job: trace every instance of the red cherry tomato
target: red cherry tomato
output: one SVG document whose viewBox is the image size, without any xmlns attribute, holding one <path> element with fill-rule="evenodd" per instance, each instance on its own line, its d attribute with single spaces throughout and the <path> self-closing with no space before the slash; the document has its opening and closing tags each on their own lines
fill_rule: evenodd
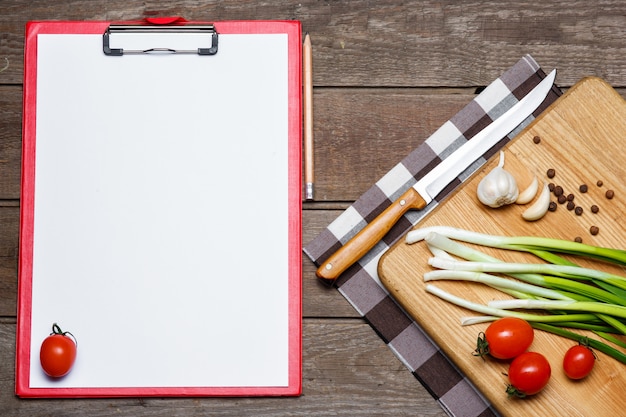
<svg viewBox="0 0 626 417">
<path fill-rule="evenodd" d="M 532 343 L 534 336 L 534 331 L 531 325 L 525 320 L 513 317 L 505 317 L 492 322 L 488 327 L 483 335 L 479 336 L 475 355 L 482 356 L 489 354 L 493 357 L 499 359 L 511 359 L 521 354 L 527 350 Z"/>
<path fill-rule="evenodd" d="M 62 331 L 59 326 L 55 323 L 52 328 L 53 332 L 43 341 L 40 351 L 40 362 L 45 373 L 51 377 L 58 378 L 67 375 L 70 371 L 76 358 L 77 348 L 75 341 L 71 333 Z"/>
<path fill-rule="evenodd" d="M 551 375 L 551 368 L 549 362 L 542 354 L 535 352 L 525 352 L 518 356 L 511 362 L 508 373 L 510 384 L 507 388 L 507 394 L 522 397 L 535 394 L 541 391 L 547 384 Z"/>
<path fill-rule="evenodd" d="M 566 353 L 563 362 L 563 369 L 568 377 L 575 380 L 581 379 L 587 376 L 593 368 L 595 363 L 595 354 L 589 347 L 583 344 L 579 344 L 571 347 Z"/>
</svg>

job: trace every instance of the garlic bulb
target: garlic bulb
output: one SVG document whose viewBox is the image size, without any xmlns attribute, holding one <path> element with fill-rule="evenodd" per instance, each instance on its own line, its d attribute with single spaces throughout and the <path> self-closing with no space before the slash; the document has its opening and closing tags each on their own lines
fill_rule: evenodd
<svg viewBox="0 0 626 417">
<path fill-rule="evenodd" d="M 507 171 L 503 168 L 504 162 L 504 154 L 501 150 L 499 164 L 481 180 L 477 188 L 477 195 L 480 202 L 490 207 L 495 208 L 514 203 L 519 195 L 519 190 L 515 178 Z"/>
</svg>

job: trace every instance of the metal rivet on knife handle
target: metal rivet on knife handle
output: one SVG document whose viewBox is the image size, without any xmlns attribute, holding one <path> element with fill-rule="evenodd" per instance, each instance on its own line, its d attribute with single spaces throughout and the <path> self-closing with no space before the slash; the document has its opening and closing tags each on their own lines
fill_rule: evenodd
<svg viewBox="0 0 626 417">
<path fill-rule="evenodd" d="M 414 188 L 410 188 L 397 200 L 393 203 L 348 242 L 323 263 L 317 271 L 317 276 L 330 284 L 342 273 L 362 257 L 378 243 L 407 211 L 411 209 L 422 209 L 426 206 L 426 202 Z"/>
</svg>

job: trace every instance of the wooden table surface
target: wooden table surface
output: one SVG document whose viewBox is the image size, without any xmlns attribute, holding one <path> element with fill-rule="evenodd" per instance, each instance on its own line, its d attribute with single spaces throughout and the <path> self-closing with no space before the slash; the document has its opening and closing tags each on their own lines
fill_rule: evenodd
<svg viewBox="0 0 626 417">
<path fill-rule="evenodd" d="M 524 55 L 530 53 L 545 70 L 558 69 L 557 84 L 565 89 L 587 75 L 601 76 L 626 97 L 626 2 L 617 0 L 500 2 L 496 1 L 342 1 L 176 0 L 172 1 L 142 0 L 0 0 L 0 409 L 5 416 L 94 416 L 117 415 L 184 416 L 217 415 L 248 416 L 319 415 L 374 416 L 379 415 L 446 416 L 442 409 L 338 291 L 322 286 L 315 277 L 315 266 L 304 256 L 303 265 L 303 395 L 298 398 L 200 398 L 170 399 L 150 398 L 55 400 L 19 400 L 14 394 L 18 240 L 20 196 L 21 134 L 24 25 L 29 20 L 125 20 L 158 16 L 183 16 L 190 20 L 273 19 L 297 19 L 312 37 L 314 68 L 315 153 L 316 201 L 303 204 L 303 245 L 312 239 L 364 191 L 474 97 L 476 90 L 492 81 Z"/>
</svg>

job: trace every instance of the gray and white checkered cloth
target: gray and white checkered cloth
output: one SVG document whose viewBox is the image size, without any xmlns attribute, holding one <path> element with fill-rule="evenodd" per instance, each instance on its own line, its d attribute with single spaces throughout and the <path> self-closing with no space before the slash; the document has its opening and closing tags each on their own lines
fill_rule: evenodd
<svg viewBox="0 0 626 417">
<path fill-rule="evenodd" d="M 409 211 L 369 253 L 342 274 L 335 283 L 341 293 L 367 321 L 397 356 L 451 416 L 479 417 L 496 416 L 497 412 L 462 373 L 442 352 L 417 323 L 397 305 L 380 282 L 377 272 L 378 262 L 383 253 L 402 237 L 451 192 L 483 165 L 490 157 L 509 141 L 563 93 L 555 85 L 539 108 L 513 131 L 474 163 L 444 190 L 423 211 Z M 515 104 L 538 84 L 546 75 L 531 55 L 526 55 L 487 87 L 458 113 L 445 123 L 423 143 L 393 168 L 304 248 L 305 254 L 318 266 L 350 239 L 430 170 L 468 140 Z"/>
</svg>

